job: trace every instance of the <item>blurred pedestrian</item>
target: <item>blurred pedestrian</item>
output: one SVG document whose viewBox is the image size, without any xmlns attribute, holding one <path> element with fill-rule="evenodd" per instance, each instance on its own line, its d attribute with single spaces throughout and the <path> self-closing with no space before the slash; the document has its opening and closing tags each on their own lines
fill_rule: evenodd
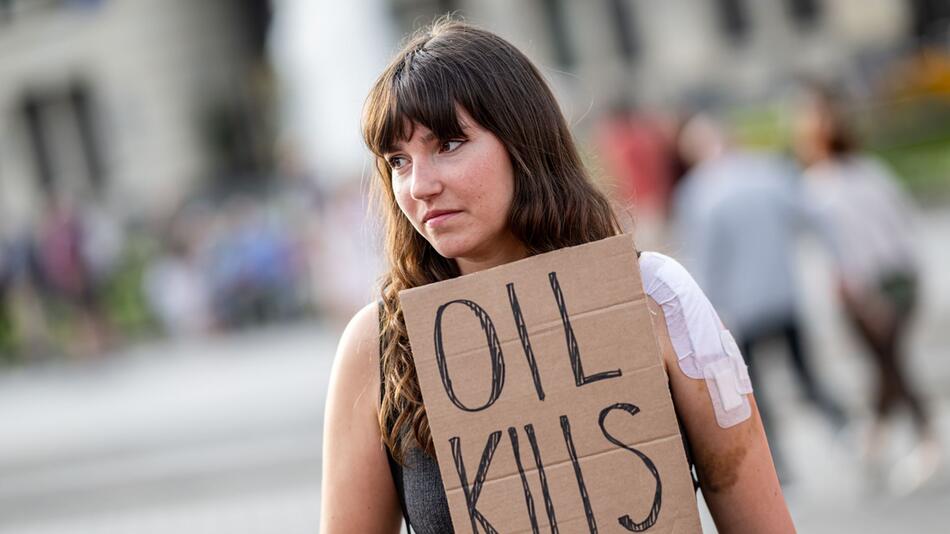
<svg viewBox="0 0 950 534">
<path fill-rule="evenodd" d="M 10 249 L 12 248 L 0 233 L 0 361 L 12 357 L 15 346 L 13 330 L 12 305 L 13 268 Z"/>
<path fill-rule="evenodd" d="M 628 104 L 622 103 L 615 106 L 597 122 L 594 133 L 596 146 L 605 171 L 613 178 L 614 199 L 626 206 L 630 206 L 636 214 L 636 231 L 639 244 L 659 241 L 670 205 L 673 180 L 673 148 L 665 123 L 659 115 L 639 110 Z"/>
<path fill-rule="evenodd" d="M 66 350 L 80 357 L 98 356 L 106 349 L 109 339 L 109 329 L 100 291 L 101 287 L 96 285 L 89 253 L 90 231 L 82 215 L 78 200 L 66 193 L 59 192 L 49 195 L 46 209 L 38 226 L 35 242 L 42 292 L 53 311 L 53 316 L 60 315 L 60 320 L 75 329 L 75 337 L 65 345 Z"/>
<path fill-rule="evenodd" d="M 699 114 L 688 121 L 681 130 L 677 145 L 681 158 L 691 167 L 676 192 L 675 219 L 684 259 L 726 325 L 734 334 L 742 352 L 746 356 L 754 385 L 761 387 L 761 353 L 768 342 L 778 341 L 784 344 L 795 376 L 807 400 L 814 404 L 837 430 L 846 424 L 845 412 L 818 383 L 805 350 L 798 310 L 794 252 L 796 234 L 805 222 L 799 183 L 790 162 L 785 162 L 775 155 L 745 152 L 733 147 L 721 125 L 709 115 Z M 780 475 L 787 476 L 777 444 L 777 423 L 764 395 L 759 397 L 759 406 Z"/>
<path fill-rule="evenodd" d="M 875 420 L 867 445 L 871 461 L 880 455 L 884 445 L 886 420 L 900 404 L 909 408 L 921 443 L 910 458 L 915 458 L 912 473 L 907 474 L 907 466 L 901 466 L 913 484 L 919 484 L 936 471 L 940 450 L 932 418 L 919 392 L 906 373 L 906 335 L 916 307 L 919 282 L 919 264 L 913 240 L 913 221 L 915 209 L 911 200 L 890 171 L 881 163 L 861 152 L 844 114 L 839 95 L 829 88 L 816 86 L 809 87 L 799 107 L 794 128 L 795 152 L 804 166 L 808 198 L 823 224 L 823 237 L 831 252 L 837 275 L 839 297 L 849 321 L 868 350 L 877 373 L 877 389 L 874 402 Z"/>
<path fill-rule="evenodd" d="M 201 207 L 184 207 L 175 214 L 170 221 L 163 240 L 163 250 L 146 266 L 143 278 L 143 291 L 152 312 L 159 321 L 167 334 L 176 337 L 200 336 L 212 332 L 215 325 L 211 309 L 209 285 L 201 264 L 202 238 L 207 230 L 208 216 Z"/>
</svg>

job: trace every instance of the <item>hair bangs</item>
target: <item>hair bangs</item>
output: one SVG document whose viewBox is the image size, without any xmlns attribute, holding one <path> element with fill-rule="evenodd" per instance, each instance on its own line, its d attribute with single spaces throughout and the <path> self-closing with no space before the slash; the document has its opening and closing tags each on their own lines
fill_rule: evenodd
<svg viewBox="0 0 950 534">
<path fill-rule="evenodd" d="M 393 151 L 399 143 L 409 141 L 414 134 L 416 126 L 420 125 L 431 131 L 437 139 L 444 140 L 465 137 L 456 107 L 462 104 L 459 98 L 460 93 L 456 76 L 449 76 L 435 58 L 423 50 L 415 53 L 413 58 L 407 58 L 394 72 L 387 85 L 385 102 L 377 107 L 379 119 L 367 135 L 369 147 L 378 155 Z"/>
</svg>

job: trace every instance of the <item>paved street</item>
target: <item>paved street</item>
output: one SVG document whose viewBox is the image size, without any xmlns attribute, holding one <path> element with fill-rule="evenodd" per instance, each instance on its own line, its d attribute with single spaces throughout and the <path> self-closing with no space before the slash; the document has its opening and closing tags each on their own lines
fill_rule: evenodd
<svg viewBox="0 0 950 534">
<path fill-rule="evenodd" d="M 13 373 L 0 379 L 0 521 L 0 533 L 235 532 L 313 532 L 318 512 L 322 410 L 335 336 L 312 325 L 297 325 L 213 340 L 142 347 L 127 356 L 90 367 L 37 369 Z"/>
<path fill-rule="evenodd" d="M 0 534 L 167 533 L 316 533 L 319 510 L 320 449 L 323 405 L 337 332 L 318 324 L 297 324 L 207 340 L 151 343 L 96 363 L 48 366 L 0 373 Z M 925 485 L 908 493 L 890 467 L 911 449 L 910 426 L 900 420 L 894 426 L 894 439 L 879 477 L 870 477 L 860 459 L 861 436 L 866 431 L 869 369 L 835 313 L 818 256 L 803 254 L 810 339 L 822 351 L 814 356 L 822 381 L 845 402 L 854 423 L 836 433 L 814 412 L 801 404 L 785 361 L 777 354 L 765 361 L 765 384 L 756 391 L 775 405 L 780 425 L 779 444 L 791 469 L 786 494 L 801 533 L 943 533 L 950 518 L 950 471 L 945 467 Z M 939 419 L 945 457 L 950 458 L 950 267 L 950 211 L 928 214 L 922 243 L 927 251 L 928 286 L 923 312 L 915 334 L 912 368 Z"/>
</svg>

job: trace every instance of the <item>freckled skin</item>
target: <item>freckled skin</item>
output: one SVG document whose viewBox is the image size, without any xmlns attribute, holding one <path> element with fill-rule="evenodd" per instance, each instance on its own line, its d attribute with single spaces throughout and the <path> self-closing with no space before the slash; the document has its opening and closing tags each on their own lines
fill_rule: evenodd
<svg viewBox="0 0 950 534">
<path fill-rule="evenodd" d="M 455 259 L 463 273 L 476 271 L 525 257 L 524 245 L 514 237 L 508 227 L 508 217 L 514 193 L 514 174 L 508 152 L 501 140 L 474 121 L 464 109 L 459 106 L 458 115 L 466 138 L 457 140 L 434 139 L 426 127 L 415 124 L 411 139 L 397 143 L 392 152 L 385 154 L 387 161 L 399 163 L 393 169 L 392 180 L 394 195 L 401 210 L 414 227 L 441 256 Z M 446 210 L 459 212 L 450 219 L 436 226 L 424 223 L 425 214 L 431 210 Z"/>
</svg>

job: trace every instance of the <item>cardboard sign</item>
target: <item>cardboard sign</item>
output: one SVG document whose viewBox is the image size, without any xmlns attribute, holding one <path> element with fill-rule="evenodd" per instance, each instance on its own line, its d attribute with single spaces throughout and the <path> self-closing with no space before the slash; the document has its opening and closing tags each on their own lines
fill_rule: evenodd
<svg viewBox="0 0 950 534">
<path fill-rule="evenodd" d="M 468 276 L 401 292 L 400 297 L 454 527 L 457 533 L 701 532 L 695 496 L 665 374 L 639 274 L 639 268 L 632 237 L 620 236 L 536 256 Z"/>
</svg>

